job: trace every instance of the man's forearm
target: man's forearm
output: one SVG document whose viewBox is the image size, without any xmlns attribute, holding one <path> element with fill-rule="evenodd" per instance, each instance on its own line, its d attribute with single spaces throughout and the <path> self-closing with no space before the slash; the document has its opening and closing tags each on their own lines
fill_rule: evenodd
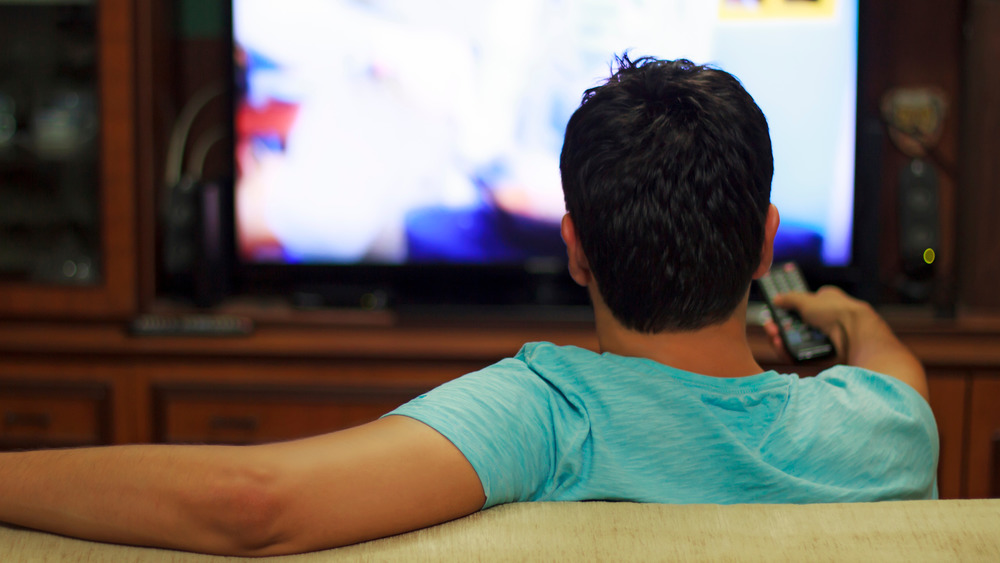
<svg viewBox="0 0 1000 563">
<path fill-rule="evenodd" d="M 232 553 L 247 546 L 238 546 L 240 529 L 243 525 L 250 542 L 261 520 L 259 507 L 245 491 L 254 490 L 254 473 L 231 462 L 233 448 L 190 446 L 122 446 L 116 447 L 7 453 L 0 454 L 0 521 L 93 540 L 219 553 Z"/>
<path fill-rule="evenodd" d="M 927 399 L 928 395 L 925 372 L 920 362 L 901 341 L 897 338 L 883 318 L 867 303 L 857 301 L 857 304 L 844 312 L 839 324 L 844 333 L 846 360 L 848 364 L 896 377 L 910 385 Z"/>
<path fill-rule="evenodd" d="M 796 292 L 779 295 L 775 298 L 775 305 L 798 310 L 806 322 L 817 327 L 831 336 L 844 360 L 849 364 L 895 377 L 911 386 L 927 400 L 928 396 L 926 377 L 922 366 L 918 360 L 894 334 L 889 326 L 868 303 L 851 297 L 838 288 L 828 286 L 819 289 L 815 294 Z"/>
</svg>

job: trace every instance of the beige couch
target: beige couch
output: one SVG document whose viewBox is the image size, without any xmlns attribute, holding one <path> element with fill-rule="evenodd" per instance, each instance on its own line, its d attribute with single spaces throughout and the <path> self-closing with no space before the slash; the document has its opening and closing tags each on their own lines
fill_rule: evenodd
<svg viewBox="0 0 1000 563">
<path fill-rule="evenodd" d="M 595 502 L 579 503 L 533 503 L 501 506 L 450 523 L 399 536 L 333 550 L 294 556 L 262 559 L 294 563 L 340 561 L 702 561 L 900 561 L 1000 561 L 1000 500 L 950 500 L 820 505 L 663 505 Z M 38 532 L 0 526 L 0 562 L 154 562 L 172 563 L 241 561 L 237 558 L 212 557 L 179 552 L 93 543 Z"/>
</svg>

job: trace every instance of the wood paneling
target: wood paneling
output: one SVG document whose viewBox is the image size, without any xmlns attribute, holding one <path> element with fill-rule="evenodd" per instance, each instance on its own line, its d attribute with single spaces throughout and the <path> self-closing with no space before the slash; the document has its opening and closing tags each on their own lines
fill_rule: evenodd
<svg viewBox="0 0 1000 563">
<path fill-rule="evenodd" d="M 973 377 L 970 404 L 968 456 L 968 481 L 967 494 L 969 498 L 987 498 L 1000 494 L 993 486 L 1000 475 L 1000 459 L 996 458 L 997 450 L 996 442 L 1000 439 L 1000 372 L 980 372 Z"/>
<path fill-rule="evenodd" d="M 963 457 L 966 445 L 966 431 L 965 427 L 966 413 L 966 399 L 969 377 L 962 372 L 948 373 L 936 371 L 930 373 L 928 380 L 931 406 L 938 426 L 940 445 L 940 453 L 938 469 L 938 484 L 940 498 L 964 498 L 964 466 Z"/>
<path fill-rule="evenodd" d="M 1000 3 L 995 0 L 969 0 L 965 49 L 962 157 L 962 186 L 958 221 L 961 285 L 960 304 L 967 310 L 1000 312 L 1000 292 L 998 288 L 1000 276 L 1000 222 L 995 218 L 1000 206 L 1000 110 L 1000 18 Z"/>
</svg>

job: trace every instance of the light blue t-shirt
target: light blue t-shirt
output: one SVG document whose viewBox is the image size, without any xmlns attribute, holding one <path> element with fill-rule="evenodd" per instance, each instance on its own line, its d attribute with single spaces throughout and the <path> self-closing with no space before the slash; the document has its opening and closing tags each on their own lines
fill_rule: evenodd
<svg viewBox="0 0 1000 563">
<path fill-rule="evenodd" d="M 921 499 L 934 498 L 938 447 L 937 426 L 927 402 L 914 390 L 900 380 L 858 368 L 837 366 L 807 379 L 771 371 L 743 378 L 718 378 L 682 371 L 648 360 L 544 343 L 526 344 L 517 356 L 454 380 L 398 408 L 390 414 L 410 416 L 434 428 L 458 447 L 478 474 L 487 498 L 485 506 L 521 501 L 619 500 L 666 503 L 802 503 Z"/>
</svg>

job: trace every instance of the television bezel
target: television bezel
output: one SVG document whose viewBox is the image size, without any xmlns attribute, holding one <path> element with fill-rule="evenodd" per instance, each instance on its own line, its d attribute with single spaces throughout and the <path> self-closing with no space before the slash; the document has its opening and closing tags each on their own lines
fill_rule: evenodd
<svg viewBox="0 0 1000 563">
<path fill-rule="evenodd" d="M 569 277 L 565 260 L 538 269 L 529 264 L 411 264 L 389 265 L 360 264 L 288 264 L 249 262 L 240 259 L 235 235 L 235 154 L 231 150 L 233 172 L 225 219 L 231 234 L 227 243 L 232 278 L 230 284 L 232 294 L 285 298 L 304 306 L 370 308 L 372 292 L 387 297 L 374 305 L 389 308 L 403 315 L 412 310 L 416 316 L 447 312 L 458 316 L 490 314 L 528 316 L 538 313 L 547 318 L 562 316 L 571 319 L 587 317 L 580 310 L 589 308 L 588 294 Z M 867 84 L 869 43 L 864 15 L 865 0 L 858 0 L 857 21 L 854 198 L 850 263 L 843 266 L 802 264 L 803 271 L 812 286 L 835 285 L 858 297 L 876 303 L 879 297 L 878 267 L 879 253 L 878 209 L 880 200 L 882 128 L 881 119 L 863 102 Z M 229 56 L 230 130 L 235 133 L 235 65 Z M 225 3 L 228 26 L 227 44 L 234 45 L 232 1 Z M 760 300 L 754 289 L 751 299 Z"/>
</svg>

